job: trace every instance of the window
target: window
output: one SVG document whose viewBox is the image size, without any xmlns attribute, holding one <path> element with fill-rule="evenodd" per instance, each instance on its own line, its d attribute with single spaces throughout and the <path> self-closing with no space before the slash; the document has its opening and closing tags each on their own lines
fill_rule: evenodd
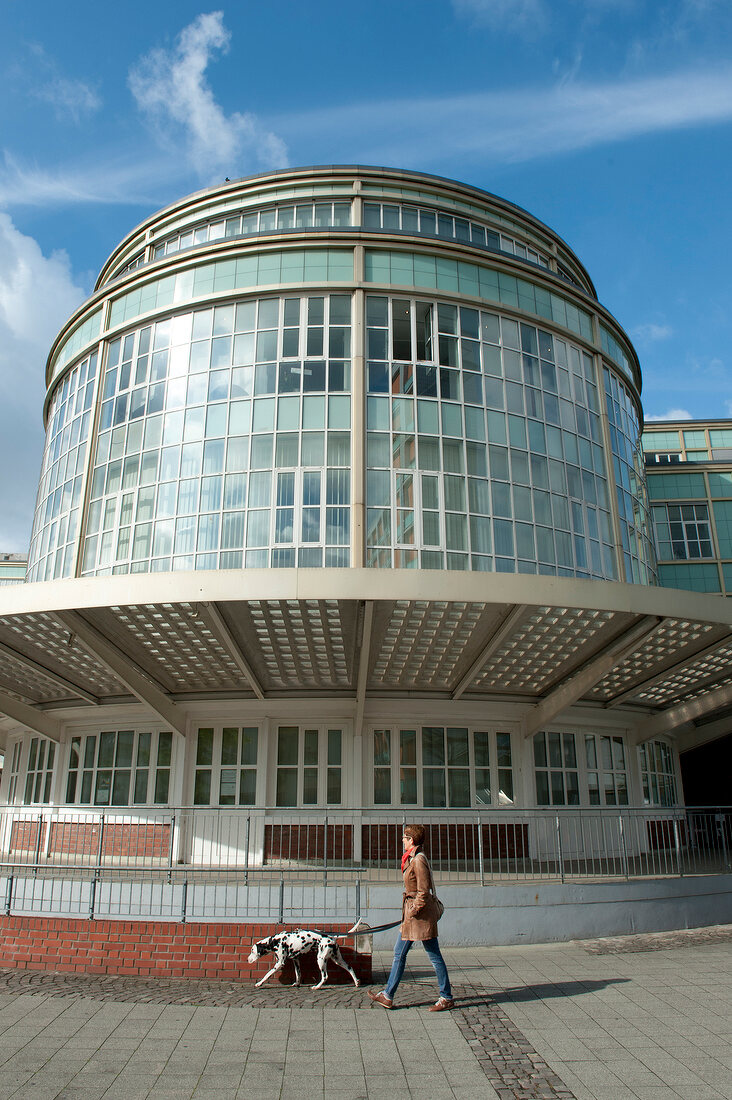
<svg viewBox="0 0 732 1100">
<path fill-rule="evenodd" d="M 534 754 L 537 806 L 579 805 L 579 782 L 575 735 L 570 733 L 548 732 L 535 733 L 534 740 Z"/>
<path fill-rule="evenodd" d="M 630 389 L 605 366 L 603 371 L 606 405 L 610 426 L 610 432 L 616 475 L 616 494 L 619 511 L 625 579 L 633 583 L 653 583 L 656 576 L 656 551 L 653 541 L 652 522 L 645 483 L 639 412 L 636 399 Z M 656 481 L 655 474 L 648 483 Z"/>
<path fill-rule="evenodd" d="M 363 224 L 365 228 L 407 232 L 413 234 L 450 238 L 494 251 L 502 251 L 546 268 L 550 265 L 547 256 L 513 238 L 497 232 L 491 228 L 445 212 L 413 206 L 382 203 L 363 202 Z M 565 278 L 576 284 L 576 280 L 568 273 L 564 273 Z"/>
<path fill-rule="evenodd" d="M 622 737 L 589 734 L 585 734 L 585 757 L 590 805 L 628 805 L 628 777 L 624 743 Z"/>
<path fill-rule="evenodd" d="M 46 438 L 33 531 L 29 552 L 27 581 L 47 580 L 73 575 L 76 558 L 76 544 L 82 507 L 81 494 L 84 470 L 87 459 L 87 442 L 92 422 L 92 407 L 97 369 L 97 352 L 95 351 L 66 374 L 55 389 L 49 409 Z"/>
<path fill-rule="evenodd" d="M 130 332 L 109 342 L 102 385 L 100 427 L 94 457 L 82 565 L 84 574 L 97 574 L 219 568 L 348 566 L 350 552 L 351 296 L 337 294 L 238 301 L 180 314 Z"/>
<path fill-rule="evenodd" d="M 22 749 L 22 741 L 16 741 L 13 746 L 11 760 L 7 799 L 7 803 L 13 803 L 16 797 L 21 753 Z"/>
<path fill-rule="evenodd" d="M 513 803 L 513 777 L 510 733 L 474 730 L 463 727 L 424 726 L 419 729 L 374 729 L 373 734 L 373 800 L 375 805 L 422 805 L 426 807 L 464 807 L 474 805 L 507 805 Z"/>
<path fill-rule="evenodd" d="M 660 559 L 686 560 L 712 557 L 713 553 L 708 505 L 699 503 L 672 504 L 653 504 L 652 511 L 657 544 Z"/>
<path fill-rule="evenodd" d="M 443 302 L 373 294 L 366 297 L 367 353 L 367 565 L 374 567 L 530 572 L 569 576 L 616 577 L 617 569 L 600 427 L 600 401 L 592 358 L 544 330 L 488 311 Z"/>
<path fill-rule="evenodd" d="M 198 729 L 194 794 L 194 805 L 250 806 L 255 804 L 258 748 L 258 727 L 203 727 Z"/>
<path fill-rule="evenodd" d="M 24 796 L 23 800 L 24 804 L 39 803 L 49 803 L 51 799 L 51 789 L 56 748 L 55 743 L 43 737 L 37 736 L 31 739 L 30 744 Z"/>
<path fill-rule="evenodd" d="M 296 726 L 279 726 L 277 737 L 276 806 L 340 805 L 342 798 L 342 729 L 307 728 Z"/>
<path fill-rule="evenodd" d="M 197 246 L 208 241 L 279 230 L 349 226 L 351 217 L 351 202 L 313 202 L 312 200 L 269 207 L 259 210 L 247 209 L 243 214 L 231 213 L 224 219 L 219 217 L 212 221 L 193 228 L 187 228 L 174 235 L 156 243 L 153 248 L 153 258 L 157 259 L 183 249 Z M 134 262 L 115 274 L 118 275 L 138 264 Z"/>
<path fill-rule="evenodd" d="M 669 745 L 661 741 L 652 741 L 639 746 L 639 752 L 644 804 L 649 805 L 672 806 L 677 802 L 676 782 L 673 752 Z"/>
<path fill-rule="evenodd" d="M 167 804 L 169 796 L 170 774 L 172 757 L 172 734 L 168 731 L 161 732 L 121 730 L 71 737 L 66 798 L 67 803 L 120 806 L 154 804 Z"/>
</svg>

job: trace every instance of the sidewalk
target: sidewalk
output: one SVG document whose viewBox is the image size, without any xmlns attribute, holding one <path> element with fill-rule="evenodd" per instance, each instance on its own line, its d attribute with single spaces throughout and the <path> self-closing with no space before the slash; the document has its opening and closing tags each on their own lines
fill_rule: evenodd
<svg viewBox="0 0 732 1100">
<path fill-rule="evenodd" d="M 189 1100 L 375 1099 L 415 1096 L 423 1100 L 555 1100 L 730 1100 L 732 1091 L 732 926 L 723 928 L 541 946 L 445 950 L 458 1006 L 452 1013 L 431 1014 L 426 1010 L 436 997 L 434 978 L 424 952 L 415 946 L 398 998 L 399 1011 L 387 1012 L 371 1004 L 364 991 L 341 985 L 319 991 L 227 984 L 0 971 L 0 1100 Z M 389 957 L 383 953 L 375 958 L 375 974 L 388 969 Z"/>
</svg>

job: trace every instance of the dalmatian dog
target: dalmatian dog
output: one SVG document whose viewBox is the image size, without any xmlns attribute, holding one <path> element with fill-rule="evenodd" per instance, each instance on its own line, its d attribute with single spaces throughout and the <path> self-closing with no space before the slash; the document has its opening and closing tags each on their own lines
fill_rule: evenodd
<svg viewBox="0 0 732 1100">
<path fill-rule="evenodd" d="M 348 971 L 355 985 L 359 986 L 360 982 L 353 970 L 344 959 L 334 937 L 310 930 L 298 929 L 292 931 L 282 932 L 254 943 L 247 961 L 252 964 L 265 955 L 273 951 L 275 956 L 274 965 L 260 981 L 256 982 L 256 987 L 263 985 L 272 975 L 282 970 L 287 960 L 291 959 L 294 965 L 296 978 L 293 986 L 301 986 L 301 976 L 299 958 L 313 950 L 317 952 L 316 957 L 321 976 L 320 982 L 311 988 L 315 990 L 320 988 L 327 982 L 327 965 L 331 960 L 344 969 Z"/>
</svg>

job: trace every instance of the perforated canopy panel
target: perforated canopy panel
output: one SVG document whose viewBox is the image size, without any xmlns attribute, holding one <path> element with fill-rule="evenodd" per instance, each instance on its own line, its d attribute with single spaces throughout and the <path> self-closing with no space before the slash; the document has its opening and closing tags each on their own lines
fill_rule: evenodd
<svg viewBox="0 0 732 1100">
<path fill-rule="evenodd" d="M 690 699 L 709 714 L 730 704 L 724 692 L 732 693 L 732 605 L 722 598 L 634 586 L 533 577 L 469 575 L 366 570 L 282 571 L 275 576 L 265 571 L 108 579 L 19 586 L 0 591 L 0 712 L 21 721 L 13 702 L 46 714 L 110 701 L 143 700 L 160 714 L 185 713 L 186 699 L 314 696 L 368 700 L 370 693 L 379 697 L 500 699 L 546 708 L 555 698 L 567 706 L 582 701 L 598 707 L 624 707 L 648 717 L 669 712 Z"/>
</svg>

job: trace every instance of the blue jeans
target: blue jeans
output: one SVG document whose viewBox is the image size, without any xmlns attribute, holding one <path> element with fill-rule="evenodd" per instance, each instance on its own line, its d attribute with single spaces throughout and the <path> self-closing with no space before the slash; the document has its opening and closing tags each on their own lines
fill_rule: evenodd
<svg viewBox="0 0 732 1100">
<path fill-rule="evenodd" d="M 438 980 L 440 996 L 449 999 L 453 998 L 447 969 L 443 958 L 441 954 L 437 937 L 420 942 L 422 942 L 434 969 Z M 412 948 L 414 941 L 405 940 L 398 938 L 395 945 L 393 963 L 385 991 L 385 995 L 392 1000 L 404 973 L 408 951 Z"/>
</svg>

